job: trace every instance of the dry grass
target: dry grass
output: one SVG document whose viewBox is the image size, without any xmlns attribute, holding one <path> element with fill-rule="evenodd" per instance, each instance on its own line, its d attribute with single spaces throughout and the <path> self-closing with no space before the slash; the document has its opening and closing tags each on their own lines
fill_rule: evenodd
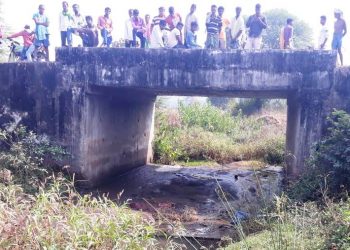
<svg viewBox="0 0 350 250">
<path fill-rule="evenodd" d="M 82 197 L 65 181 L 58 179 L 47 189 L 40 188 L 38 195 L 28 195 L 24 193 L 20 186 L 0 184 L 0 249 L 156 249 L 160 247 L 154 237 L 155 230 L 153 225 L 138 214 L 133 212 L 124 205 L 118 206 L 106 197 L 94 198 L 88 195 Z"/>
</svg>

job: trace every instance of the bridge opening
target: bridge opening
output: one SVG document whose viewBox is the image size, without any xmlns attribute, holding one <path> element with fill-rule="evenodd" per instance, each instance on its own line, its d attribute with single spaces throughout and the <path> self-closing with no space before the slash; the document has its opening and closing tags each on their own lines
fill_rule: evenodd
<svg viewBox="0 0 350 250">
<path fill-rule="evenodd" d="M 254 214 L 263 206 L 264 202 L 272 201 L 274 194 L 278 194 L 281 189 L 281 183 L 284 175 L 282 167 L 274 167 L 283 165 L 285 148 L 287 115 L 287 104 L 286 99 L 249 99 L 202 97 L 189 97 L 159 96 L 155 102 L 153 150 L 153 162 L 127 172 L 120 176 L 113 176 L 110 182 L 99 187 L 98 193 L 109 193 L 112 198 L 121 198 L 116 194 L 123 193 L 121 199 L 129 201 L 131 208 L 143 212 L 156 218 L 161 214 L 167 221 L 164 231 L 170 234 L 175 234 L 167 229 L 173 224 L 180 223 L 184 230 L 182 235 L 190 238 L 194 237 L 204 245 L 218 243 L 224 235 L 233 235 L 235 229 L 229 225 L 231 220 L 227 211 L 227 205 L 244 214 Z M 217 191 L 220 186 L 227 195 L 228 204 L 223 203 L 220 199 L 220 195 Z M 128 112 L 131 117 L 133 112 Z"/>
<path fill-rule="evenodd" d="M 204 164 L 217 165 L 239 163 L 246 166 L 250 164 L 255 166 L 280 165 L 285 165 L 287 114 L 287 99 L 232 98 L 218 97 L 187 97 L 159 96 L 156 101 L 154 138 L 153 142 L 154 162 L 162 164 L 175 164 L 189 166 Z"/>
</svg>

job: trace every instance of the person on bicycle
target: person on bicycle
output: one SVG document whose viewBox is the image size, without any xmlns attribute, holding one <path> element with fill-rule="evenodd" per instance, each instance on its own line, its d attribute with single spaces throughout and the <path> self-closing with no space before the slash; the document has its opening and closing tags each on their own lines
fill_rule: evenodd
<svg viewBox="0 0 350 250">
<path fill-rule="evenodd" d="M 45 10 L 45 9 L 44 5 L 39 5 L 39 12 L 33 15 L 33 19 L 36 25 L 35 34 L 35 46 L 38 47 L 44 46 L 45 50 L 46 58 L 47 62 L 49 59 L 49 52 L 48 48 L 50 44 L 49 39 L 49 30 L 48 32 L 49 21 L 48 17 L 44 14 Z"/>
<path fill-rule="evenodd" d="M 32 60 L 32 55 L 35 49 L 34 42 L 34 32 L 32 31 L 31 30 L 29 25 L 25 25 L 24 30 L 21 31 L 17 33 L 11 35 L 7 37 L 9 39 L 19 37 L 21 36 L 23 39 L 23 48 L 21 58 L 21 60 L 25 60 L 25 59 L 30 62 L 34 60 Z"/>
</svg>

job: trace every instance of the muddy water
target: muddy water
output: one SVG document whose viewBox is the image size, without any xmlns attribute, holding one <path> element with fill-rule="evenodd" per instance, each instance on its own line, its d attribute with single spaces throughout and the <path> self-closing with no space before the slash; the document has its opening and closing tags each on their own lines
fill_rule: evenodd
<svg viewBox="0 0 350 250">
<path fill-rule="evenodd" d="M 109 193 L 110 197 L 120 202 L 127 201 L 132 209 L 140 211 L 148 218 L 160 223 L 159 228 L 169 234 L 176 236 L 183 236 L 191 239 L 192 243 L 185 241 L 187 245 L 196 244 L 196 247 L 202 244 L 206 245 L 219 242 L 225 236 L 231 237 L 235 230 L 232 214 L 237 218 L 244 220 L 254 215 L 272 199 L 274 195 L 279 193 L 283 176 L 281 167 L 270 167 L 257 171 L 231 164 L 226 166 L 216 167 L 196 167 L 164 166 L 149 165 L 141 167 L 121 176 L 117 177 L 111 182 L 99 188 L 98 193 Z"/>
</svg>

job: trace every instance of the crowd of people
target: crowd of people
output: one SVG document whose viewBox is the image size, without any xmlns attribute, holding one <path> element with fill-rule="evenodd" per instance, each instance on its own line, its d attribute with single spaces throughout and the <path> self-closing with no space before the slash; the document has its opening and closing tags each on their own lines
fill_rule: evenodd
<svg viewBox="0 0 350 250">
<path fill-rule="evenodd" d="M 169 7 L 167 15 L 164 6 L 158 9 L 158 15 L 152 18 L 148 13 L 142 18 L 138 9 L 130 9 L 124 25 L 124 47 L 157 48 L 187 48 L 192 49 L 201 47 L 198 43 L 196 34 L 199 29 L 199 21 L 196 15 L 196 5 L 192 3 L 189 13 L 184 20 L 180 14 L 176 12 L 174 7 Z M 205 22 L 205 28 L 207 36 L 204 48 L 212 49 L 260 49 L 262 45 L 262 31 L 269 28 L 266 18 L 262 15 L 260 3 L 255 5 L 255 13 L 245 21 L 241 14 L 242 8 L 236 6 L 234 18 L 229 19 L 224 16 L 225 10 L 222 6 L 211 5 L 211 10 L 207 14 Z M 73 36 L 81 37 L 83 47 L 111 47 L 113 43 L 112 33 L 114 26 L 111 16 L 111 8 L 106 7 L 103 14 L 99 17 L 95 26 L 92 16 L 83 16 L 80 12 L 79 4 L 73 4 L 71 12 L 67 1 L 62 1 L 62 9 L 59 14 L 59 25 L 61 40 L 61 46 L 72 46 Z M 33 15 L 35 30 L 31 31 L 30 26 L 26 25 L 23 31 L 8 36 L 8 38 L 23 37 L 24 48 L 22 53 L 30 62 L 32 53 L 36 46 L 44 46 L 48 56 L 49 38 L 49 19 L 46 15 L 44 5 L 40 5 L 37 13 Z M 343 65 L 342 40 L 348 31 L 340 10 L 335 10 L 334 14 L 336 19 L 334 26 L 333 38 L 331 43 L 332 49 L 338 51 L 341 63 Z M 293 19 L 287 18 L 285 26 L 281 28 L 280 39 L 280 49 L 293 49 Z M 324 50 L 329 39 L 329 33 L 326 25 L 327 17 L 322 15 L 320 21 L 321 27 L 317 49 Z M 98 38 L 102 39 L 100 44 Z"/>
</svg>

